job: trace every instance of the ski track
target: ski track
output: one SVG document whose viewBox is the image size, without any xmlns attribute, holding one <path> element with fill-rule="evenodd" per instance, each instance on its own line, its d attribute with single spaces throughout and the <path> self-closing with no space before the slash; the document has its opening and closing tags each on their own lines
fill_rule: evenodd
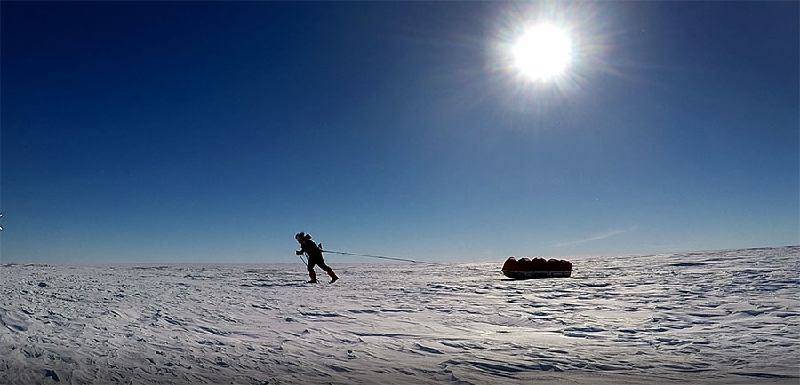
<svg viewBox="0 0 800 385">
<path fill-rule="evenodd" d="M 299 265 L 168 265 L 62 266 L 30 264 L 0 264 L 0 384 L 150 384 L 155 383 L 196 384 L 379 383 L 528 384 L 536 381 L 571 384 L 608 383 L 798 383 L 800 366 L 800 246 L 644 256 L 574 259 L 573 278 L 512 281 L 498 273 L 502 262 L 475 264 L 339 264 L 334 256 L 327 259 L 343 279 L 335 284 L 305 285 L 305 270 Z"/>
</svg>

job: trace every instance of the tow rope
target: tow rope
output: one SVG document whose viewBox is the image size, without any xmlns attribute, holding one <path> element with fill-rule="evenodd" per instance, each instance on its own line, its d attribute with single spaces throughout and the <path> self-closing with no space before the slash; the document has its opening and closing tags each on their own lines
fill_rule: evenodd
<svg viewBox="0 0 800 385">
<path fill-rule="evenodd" d="M 379 255 L 363 254 L 346 252 L 329 250 L 322 250 L 323 252 L 343 255 L 356 256 L 384 259 L 402 261 L 414 263 L 419 263 L 419 261 L 404 258 L 389 256 Z"/>
</svg>

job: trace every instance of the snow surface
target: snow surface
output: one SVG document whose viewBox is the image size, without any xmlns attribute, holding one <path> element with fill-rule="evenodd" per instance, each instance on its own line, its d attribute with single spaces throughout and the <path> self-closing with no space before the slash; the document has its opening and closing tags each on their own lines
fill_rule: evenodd
<svg viewBox="0 0 800 385">
<path fill-rule="evenodd" d="M 777 383 L 798 384 L 800 353 L 800 246 L 646 256 L 576 259 L 572 278 L 514 281 L 506 279 L 498 272 L 502 262 L 478 264 L 340 264 L 334 256 L 326 258 L 343 279 L 335 284 L 306 285 L 303 265 L 244 266 L 240 265 L 97 266 L 1 265 L 0 274 L 0 384 L 72 383 L 133 384 L 170 383 L 264 384 L 297 383 L 452 383 L 457 384 L 512 383 Z"/>
</svg>

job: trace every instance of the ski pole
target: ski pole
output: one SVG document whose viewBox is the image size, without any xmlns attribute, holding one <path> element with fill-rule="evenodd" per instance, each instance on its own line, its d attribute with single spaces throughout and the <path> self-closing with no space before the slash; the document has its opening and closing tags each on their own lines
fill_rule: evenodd
<svg viewBox="0 0 800 385">
<path fill-rule="evenodd" d="M 305 265 L 308 267 L 308 262 L 304 259 L 302 255 L 298 255 L 298 256 L 304 264 Z"/>
</svg>

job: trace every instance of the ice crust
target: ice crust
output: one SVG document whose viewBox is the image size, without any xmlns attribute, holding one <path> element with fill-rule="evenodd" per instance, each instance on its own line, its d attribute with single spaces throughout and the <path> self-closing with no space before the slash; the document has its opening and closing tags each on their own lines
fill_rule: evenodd
<svg viewBox="0 0 800 385">
<path fill-rule="evenodd" d="M 0 384 L 142 384 L 171 383 L 180 384 L 449 383 L 456 384 L 605 383 L 798 383 L 800 379 L 800 246 L 644 256 L 573 259 L 573 278 L 515 281 L 504 278 L 499 271 L 505 256 L 494 263 L 468 264 L 341 264 L 333 256 L 326 259 L 343 279 L 335 284 L 307 284 L 303 265 L 155 265 L 77 266 L 6 264 L 0 267 Z"/>
</svg>

